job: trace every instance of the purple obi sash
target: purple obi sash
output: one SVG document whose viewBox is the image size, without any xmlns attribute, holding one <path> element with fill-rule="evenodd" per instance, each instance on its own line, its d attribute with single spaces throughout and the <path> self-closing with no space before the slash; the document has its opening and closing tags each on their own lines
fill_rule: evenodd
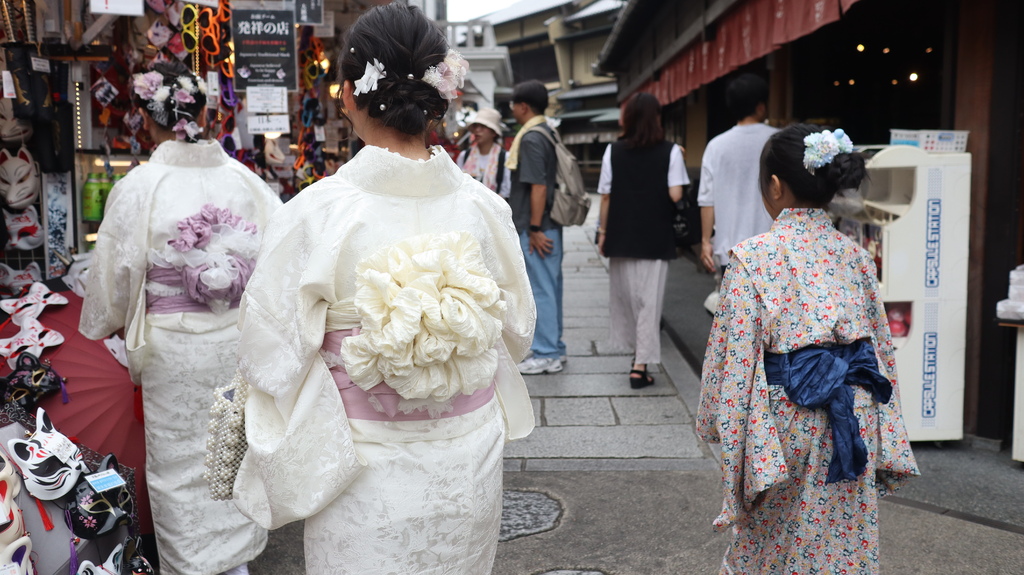
<svg viewBox="0 0 1024 575">
<path fill-rule="evenodd" d="M 179 295 L 165 296 L 156 295 L 147 291 L 146 296 L 146 312 L 152 314 L 167 314 L 183 312 L 212 312 L 211 308 L 207 304 L 198 302 L 188 295 L 187 291 Z M 147 273 L 147 281 L 161 284 L 169 287 L 185 289 L 181 272 L 173 268 L 154 266 Z M 238 308 L 240 303 L 240 297 L 230 303 L 230 309 Z"/>
<path fill-rule="evenodd" d="M 435 417 L 425 409 L 418 409 L 408 413 L 401 412 L 398 407 L 401 396 L 383 382 L 366 392 L 351 381 L 343 365 L 330 367 L 331 373 L 340 392 L 347 415 L 350 419 L 357 419 L 377 421 L 419 421 L 454 417 L 467 414 L 486 405 L 493 398 L 495 391 L 494 384 L 468 395 L 457 395 L 450 400 L 451 410 Z M 334 355 L 340 355 L 341 343 L 345 337 L 358 334 L 358 330 L 343 330 L 326 333 L 321 350 Z M 385 411 L 379 411 L 371 401 L 371 396 Z"/>
</svg>

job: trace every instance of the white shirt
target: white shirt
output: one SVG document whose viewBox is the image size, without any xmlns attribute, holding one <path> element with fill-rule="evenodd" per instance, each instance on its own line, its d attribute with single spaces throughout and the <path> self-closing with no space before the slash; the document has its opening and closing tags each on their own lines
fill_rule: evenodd
<svg viewBox="0 0 1024 575">
<path fill-rule="evenodd" d="M 670 155 L 669 168 L 667 178 L 667 187 L 686 185 L 690 183 L 685 167 L 682 152 L 679 146 L 673 146 Z M 611 158 L 611 145 L 608 145 L 603 156 L 601 170 L 597 192 L 600 194 L 607 194 L 611 192 L 612 175 Z"/>
<path fill-rule="evenodd" d="M 712 139 L 706 147 L 702 161 L 698 206 L 715 208 L 715 234 L 713 238 L 714 252 L 719 265 L 725 265 L 729 260 L 729 252 L 737 243 L 769 230 L 772 220 L 764 208 L 759 183 L 760 158 L 765 142 L 777 129 L 764 124 L 738 125 Z"/>
</svg>

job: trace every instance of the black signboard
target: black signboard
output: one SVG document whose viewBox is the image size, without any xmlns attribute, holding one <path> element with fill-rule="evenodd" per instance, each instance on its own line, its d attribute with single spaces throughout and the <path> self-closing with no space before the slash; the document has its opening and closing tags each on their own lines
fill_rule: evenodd
<svg viewBox="0 0 1024 575">
<path fill-rule="evenodd" d="M 296 23 L 302 25 L 322 25 L 323 21 L 324 7 L 323 0 L 295 0 L 295 13 Z"/>
<path fill-rule="evenodd" d="M 295 13 L 291 10 L 250 10 L 234 9 L 232 17 L 232 31 L 235 49 L 235 71 L 234 86 L 235 90 L 244 91 L 249 86 L 285 87 L 289 90 L 297 90 L 297 82 L 295 44 Z"/>
</svg>

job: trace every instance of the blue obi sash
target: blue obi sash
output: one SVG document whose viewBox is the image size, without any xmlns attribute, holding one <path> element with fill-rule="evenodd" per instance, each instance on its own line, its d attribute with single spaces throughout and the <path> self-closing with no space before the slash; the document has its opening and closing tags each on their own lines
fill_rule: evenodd
<svg viewBox="0 0 1024 575">
<path fill-rule="evenodd" d="M 764 361 L 766 378 L 769 385 L 781 385 L 791 401 L 805 408 L 814 409 L 824 408 L 828 415 L 832 433 L 834 452 L 829 467 L 826 483 L 855 479 L 866 469 L 867 451 L 859 432 L 859 424 L 854 411 L 854 390 L 849 386 L 860 385 L 870 391 L 879 403 L 888 403 L 892 393 L 892 383 L 879 372 L 876 355 L 869 340 L 863 339 L 850 344 L 831 347 L 810 346 L 784 354 L 765 353 Z"/>
</svg>

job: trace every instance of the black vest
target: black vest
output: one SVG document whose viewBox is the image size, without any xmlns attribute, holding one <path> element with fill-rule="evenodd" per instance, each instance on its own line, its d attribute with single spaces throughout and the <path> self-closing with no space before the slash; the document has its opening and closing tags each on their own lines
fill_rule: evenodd
<svg viewBox="0 0 1024 575">
<path fill-rule="evenodd" d="M 625 142 L 619 141 L 611 145 L 612 181 L 604 247 L 605 254 L 609 257 L 620 257 L 670 260 L 676 257 L 673 223 L 675 207 L 669 196 L 667 183 L 671 150 L 675 144 L 667 142 L 644 148 L 627 148 Z"/>
</svg>

